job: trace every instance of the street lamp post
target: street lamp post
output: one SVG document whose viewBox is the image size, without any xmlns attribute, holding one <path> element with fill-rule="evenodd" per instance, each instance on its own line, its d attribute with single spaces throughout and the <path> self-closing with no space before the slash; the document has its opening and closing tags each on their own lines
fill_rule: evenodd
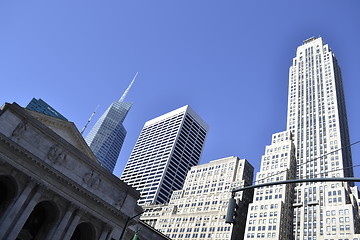
<svg viewBox="0 0 360 240">
<path fill-rule="evenodd" d="M 132 219 L 144 213 L 145 212 L 142 212 L 132 217 L 128 217 L 126 223 L 125 221 L 125 225 L 123 229 L 120 237 L 119 240 L 122 240 L 124 235 L 127 228 L 127 226 L 131 219 Z"/>
</svg>

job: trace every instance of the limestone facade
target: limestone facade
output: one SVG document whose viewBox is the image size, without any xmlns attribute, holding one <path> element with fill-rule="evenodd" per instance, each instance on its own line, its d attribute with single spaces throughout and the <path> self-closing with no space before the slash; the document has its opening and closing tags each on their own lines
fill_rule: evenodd
<svg viewBox="0 0 360 240">
<path fill-rule="evenodd" d="M 236 224 L 231 225 L 225 223 L 225 216 L 227 212 L 228 202 L 232 195 L 231 190 L 234 188 L 238 188 L 251 185 L 253 177 L 253 167 L 247 160 L 236 157 L 228 157 L 212 161 L 208 163 L 192 167 L 188 173 L 182 190 L 174 191 L 168 205 L 152 205 L 144 206 L 145 213 L 141 216 L 141 220 L 153 225 L 158 230 L 172 239 L 177 240 L 193 239 L 202 240 L 219 240 L 232 239 L 234 240 L 243 239 L 244 235 L 247 210 L 253 195 L 253 191 L 238 192 L 234 195 L 239 205 L 235 218 Z"/>
<path fill-rule="evenodd" d="M 293 208 L 292 204 L 293 198 L 293 190 L 294 186 L 291 184 L 282 185 L 268 186 L 255 189 L 253 201 L 249 206 L 246 227 L 245 240 L 256 239 L 265 239 L 288 240 L 292 239 L 292 232 Z M 256 176 L 256 184 L 261 184 L 271 182 L 294 179 L 295 173 L 294 164 L 295 166 L 295 149 L 291 134 L 288 130 L 283 132 L 272 134 L 272 144 L 266 147 L 265 153 L 262 157 L 260 169 Z"/>
<path fill-rule="evenodd" d="M 139 222 L 138 218 L 128 219 L 141 213 L 143 209 L 136 204 L 140 196 L 138 192 L 101 167 L 73 123 L 24 109 L 14 103 L 12 104 L 4 104 L 0 111 L 0 240 L 10 240 L 17 239 L 22 240 L 33 239 L 64 240 L 68 239 L 77 240 L 108 240 L 119 239 L 127 222 L 129 222 L 126 228 L 124 239 L 130 239 L 138 228 L 140 228 L 139 237 L 143 239 L 168 239 L 148 226 Z"/>
</svg>

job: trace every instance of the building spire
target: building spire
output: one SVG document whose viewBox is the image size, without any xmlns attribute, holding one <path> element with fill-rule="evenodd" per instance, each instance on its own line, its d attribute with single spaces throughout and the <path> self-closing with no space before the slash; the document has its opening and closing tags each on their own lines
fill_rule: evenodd
<svg viewBox="0 0 360 240">
<path fill-rule="evenodd" d="M 138 74 L 138 72 L 137 72 L 134 77 L 132 81 L 128 87 L 119 100 L 121 103 L 123 101 L 128 93 L 136 78 Z"/>
<path fill-rule="evenodd" d="M 97 105 L 96 109 L 94 111 L 91 115 L 86 124 L 83 128 L 80 133 L 83 134 L 85 130 L 90 122 L 95 113 L 99 107 L 99 105 Z"/>
</svg>

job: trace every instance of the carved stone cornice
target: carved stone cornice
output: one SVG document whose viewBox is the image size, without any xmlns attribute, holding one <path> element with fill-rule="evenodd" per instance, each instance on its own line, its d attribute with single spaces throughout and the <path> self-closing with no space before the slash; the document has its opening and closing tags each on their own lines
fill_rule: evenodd
<svg viewBox="0 0 360 240">
<path fill-rule="evenodd" d="M 121 208 L 123 205 L 125 201 L 127 194 L 127 192 L 120 192 L 119 190 L 119 194 L 117 195 L 119 195 L 114 203 L 114 205 L 117 209 L 121 209 Z"/>
<path fill-rule="evenodd" d="M 98 189 L 101 183 L 101 179 L 99 175 L 100 174 L 95 173 L 94 170 L 90 170 L 90 171 L 86 173 L 83 177 L 83 182 L 90 187 L 96 190 L 97 189 Z"/>
</svg>

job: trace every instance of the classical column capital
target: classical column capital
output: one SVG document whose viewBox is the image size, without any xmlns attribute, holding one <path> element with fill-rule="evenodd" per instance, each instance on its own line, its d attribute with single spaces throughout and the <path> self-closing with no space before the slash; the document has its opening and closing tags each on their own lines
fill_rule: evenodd
<svg viewBox="0 0 360 240">
<path fill-rule="evenodd" d="M 70 202 L 67 208 L 67 211 L 69 211 L 73 212 L 78 209 L 78 206 L 71 202 Z"/>
<path fill-rule="evenodd" d="M 109 232 L 113 230 L 113 226 L 109 225 L 108 223 L 104 223 L 103 226 L 103 232 Z"/>
</svg>

